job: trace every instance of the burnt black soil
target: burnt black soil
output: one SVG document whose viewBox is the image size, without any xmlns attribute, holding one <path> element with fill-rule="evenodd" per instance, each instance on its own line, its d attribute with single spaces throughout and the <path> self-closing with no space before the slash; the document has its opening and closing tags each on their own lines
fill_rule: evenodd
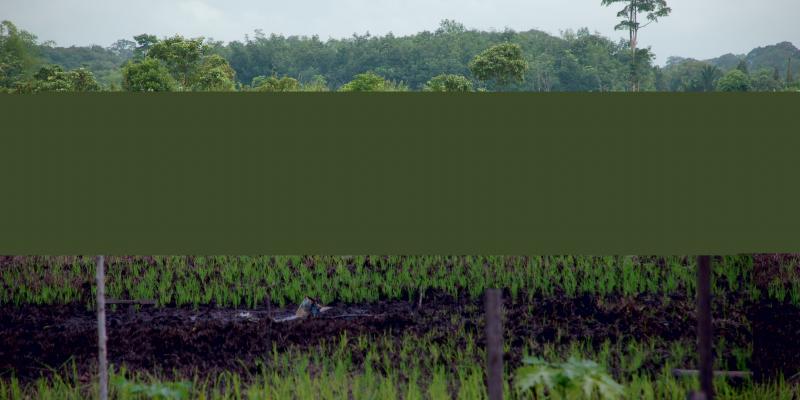
<svg viewBox="0 0 800 400">
<path fill-rule="evenodd" d="M 439 294 L 426 296 L 421 310 L 414 301 L 383 301 L 359 306 L 336 304 L 324 315 L 365 314 L 369 316 L 312 319 L 275 323 L 270 317 L 292 310 L 240 310 L 211 308 L 190 309 L 142 307 L 139 311 L 127 306 L 107 311 L 110 362 L 132 370 L 187 371 L 239 370 L 277 348 L 311 348 L 324 340 L 330 343 L 346 331 L 349 337 L 361 335 L 385 335 L 399 338 L 404 334 L 427 335 L 436 342 L 457 337 L 466 342 L 468 333 L 477 339 L 477 346 L 483 346 L 483 306 L 481 300 L 459 299 Z M 678 340 L 693 341 L 695 337 L 694 299 L 678 296 L 642 296 L 630 298 L 600 299 L 588 296 L 571 299 L 560 297 L 537 298 L 532 301 L 506 302 L 505 334 L 513 349 L 519 349 L 526 340 L 533 339 L 537 343 L 568 343 L 575 340 L 660 340 L 665 343 Z M 13 373 L 22 378 L 39 376 L 48 366 L 56 368 L 73 358 L 81 369 L 94 365 L 97 343 L 95 315 L 83 305 L 0 307 L 0 376 Z M 752 339 L 746 308 L 715 305 L 714 333 L 733 347 L 748 347 Z M 797 352 L 799 339 L 780 347 L 781 352 Z M 758 326 L 763 333 L 774 328 L 769 320 L 762 320 Z M 508 362 L 516 364 L 519 351 L 511 351 Z M 770 365 L 775 363 L 767 357 L 761 364 Z"/>
</svg>

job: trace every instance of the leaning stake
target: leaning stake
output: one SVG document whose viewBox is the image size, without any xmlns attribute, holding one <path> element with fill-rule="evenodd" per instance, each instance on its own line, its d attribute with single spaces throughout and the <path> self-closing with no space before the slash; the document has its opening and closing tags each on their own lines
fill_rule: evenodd
<svg viewBox="0 0 800 400">
<path fill-rule="evenodd" d="M 711 275 L 710 256 L 698 256 L 697 271 L 697 320 L 699 368 L 699 375 L 701 392 L 705 395 L 705 399 L 710 400 L 714 398 L 713 377 L 712 327 L 711 312 L 711 286 L 710 281 Z"/>
<path fill-rule="evenodd" d="M 108 378 L 107 355 L 107 350 L 106 343 L 107 339 L 106 332 L 105 309 L 105 300 L 104 255 L 97 256 L 96 265 L 97 304 L 98 341 L 98 350 L 99 358 L 98 362 L 99 376 L 99 400 L 107 400 L 108 396 Z"/>
<path fill-rule="evenodd" d="M 488 396 L 489 400 L 501 400 L 503 396 L 503 338 L 501 314 L 502 302 L 502 297 L 500 289 L 487 289 L 485 294 L 486 298 L 486 320 L 487 350 L 487 370 Z"/>
</svg>

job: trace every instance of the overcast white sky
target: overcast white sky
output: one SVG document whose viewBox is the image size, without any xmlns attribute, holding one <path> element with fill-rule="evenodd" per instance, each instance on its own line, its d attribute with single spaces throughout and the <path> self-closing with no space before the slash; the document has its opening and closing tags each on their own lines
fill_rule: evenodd
<svg viewBox="0 0 800 400">
<path fill-rule="evenodd" d="M 601 7 L 600 0 L 252 0 L 0 0 L 0 19 L 7 19 L 38 36 L 40 40 L 52 40 L 61 46 L 97 44 L 107 46 L 121 38 L 129 39 L 138 34 L 203 36 L 225 41 L 240 40 L 258 28 L 267 33 L 318 35 L 323 39 L 346 37 L 356 33 L 384 34 L 391 31 L 398 36 L 436 28 L 442 19 L 453 19 L 463 23 L 469 28 L 502 30 L 507 27 L 517 30 L 538 29 L 557 35 L 562 29 L 586 27 L 617 40 L 624 32 L 614 31 L 616 8 Z M 730 52 L 744 53 L 756 47 L 788 40 L 800 47 L 800 0 L 667 0 L 673 11 L 672 15 L 641 31 L 640 44 L 654 48 L 659 65 L 672 55 L 704 59 Z"/>
</svg>

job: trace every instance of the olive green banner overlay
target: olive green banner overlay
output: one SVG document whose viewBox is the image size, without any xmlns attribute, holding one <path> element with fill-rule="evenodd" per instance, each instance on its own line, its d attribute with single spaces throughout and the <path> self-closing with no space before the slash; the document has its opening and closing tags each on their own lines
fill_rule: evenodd
<svg viewBox="0 0 800 400">
<path fill-rule="evenodd" d="M 513 254 L 678 254 L 800 251 L 800 94 L 526 94 L 331 93 L 137 94 L 0 95 L 0 254 Z"/>
</svg>

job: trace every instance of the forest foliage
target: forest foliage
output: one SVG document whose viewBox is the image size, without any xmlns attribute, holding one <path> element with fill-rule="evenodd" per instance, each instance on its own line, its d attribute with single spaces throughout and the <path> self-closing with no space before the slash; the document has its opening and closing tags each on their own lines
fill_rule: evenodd
<svg viewBox="0 0 800 400">
<path fill-rule="evenodd" d="M 299 36 L 267 35 L 259 30 L 239 41 L 224 43 L 205 38 L 185 38 L 179 35 L 161 38 L 147 34 L 119 40 L 110 46 L 58 47 L 53 42 L 39 42 L 36 36 L 4 20 L 0 26 L 0 90 L 10 92 L 97 90 L 162 91 L 391 91 L 565 91 L 598 92 L 631 90 L 631 81 L 641 91 L 687 91 L 692 92 L 726 90 L 769 91 L 800 90 L 800 51 L 789 41 L 758 48 L 745 55 L 729 54 L 710 60 L 671 57 L 663 68 L 654 64 L 655 52 L 650 48 L 638 48 L 632 54 L 627 38 L 616 41 L 585 29 L 563 31 L 557 36 L 536 30 L 480 31 L 451 20 L 443 20 L 437 29 L 406 36 L 357 34 L 347 38 L 322 40 L 317 36 Z M 508 60 L 501 75 L 487 67 L 504 57 Z M 746 68 L 745 78 L 729 72 Z M 733 79 L 746 82 L 732 85 Z"/>
</svg>

